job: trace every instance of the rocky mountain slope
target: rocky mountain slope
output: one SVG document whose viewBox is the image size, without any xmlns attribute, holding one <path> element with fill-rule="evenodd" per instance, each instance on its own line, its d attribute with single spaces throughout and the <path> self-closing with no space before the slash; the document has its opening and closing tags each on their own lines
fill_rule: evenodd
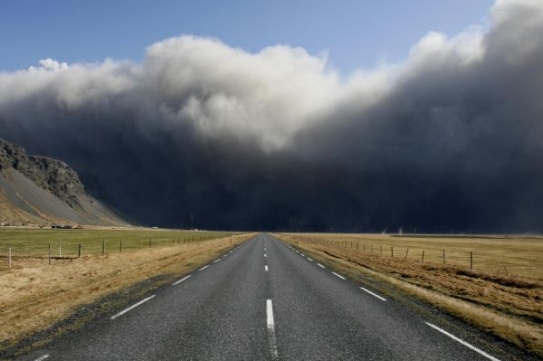
<svg viewBox="0 0 543 361">
<path fill-rule="evenodd" d="M 25 149 L 18 145 L 0 139 L 0 224 L 11 224 L 15 225 L 30 224 L 46 225 L 55 223 L 105 225 L 125 224 L 123 220 L 105 205 L 85 192 L 84 186 L 80 180 L 78 174 L 65 163 L 59 160 L 35 155 L 27 155 Z"/>
</svg>

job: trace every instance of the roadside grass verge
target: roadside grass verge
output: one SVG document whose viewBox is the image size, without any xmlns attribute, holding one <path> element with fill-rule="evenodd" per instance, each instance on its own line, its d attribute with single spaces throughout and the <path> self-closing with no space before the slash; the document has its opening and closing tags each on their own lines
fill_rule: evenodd
<svg viewBox="0 0 543 361">
<path fill-rule="evenodd" d="M 413 249 L 414 245 L 408 238 L 399 241 L 394 237 L 382 236 L 352 235 L 348 237 L 341 235 L 274 234 L 275 236 L 303 250 L 314 258 L 325 263 L 354 280 L 360 280 L 362 275 L 385 282 L 437 307 L 441 310 L 520 348 L 543 358 L 543 282 L 538 278 L 531 278 L 508 274 L 492 273 L 492 260 L 485 264 L 481 263 L 481 268 L 471 269 L 467 265 L 461 266 L 442 263 L 442 255 L 433 261 L 405 258 L 406 247 Z M 516 264 L 523 262 L 521 254 L 526 254 L 526 262 L 533 266 L 533 255 L 541 252 L 543 245 L 541 239 L 523 241 L 498 239 L 496 244 L 490 243 L 491 239 L 470 238 L 468 243 L 463 239 L 456 243 L 457 239 L 441 238 L 415 238 L 417 246 L 427 249 L 447 246 L 448 250 L 459 244 L 456 252 L 465 254 L 468 249 L 477 249 L 483 259 L 483 251 L 488 248 L 495 262 L 503 262 L 503 258 L 512 253 L 516 254 Z M 380 249 L 384 245 L 399 251 L 403 245 L 403 252 L 398 252 L 393 259 L 390 252 L 381 254 Z M 533 248 L 524 249 L 528 243 L 533 244 Z M 374 245 L 372 254 L 370 244 Z M 386 295 L 387 289 L 382 290 Z"/>
<path fill-rule="evenodd" d="M 91 313 L 74 318 L 74 312 L 81 310 L 83 305 L 91 305 L 95 302 L 115 293 L 120 294 L 124 290 L 146 281 L 150 281 L 146 289 L 155 288 L 191 272 L 255 235 L 253 234 L 237 234 L 231 236 L 206 240 L 177 243 L 171 242 L 166 246 L 121 253 L 116 252 L 104 255 L 88 255 L 78 258 L 57 258 L 50 266 L 42 258 L 30 257 L 21 257 L 17 259 L 17 266 L 10 271 L 0 272 L 0 356 L 6 349 L 13 349 L 22 341 L 43 330 L 50 330 L 56 324 L 70 318 L 75 320 L 55 329 L 54 333 L 25 344 L 25 348 L 33 347 L 80 325 L 99 315 Z M 112 312 L 131 300 L 124 300 L 120 297 L 98 307 L 101 312 Z"/>
</svg>

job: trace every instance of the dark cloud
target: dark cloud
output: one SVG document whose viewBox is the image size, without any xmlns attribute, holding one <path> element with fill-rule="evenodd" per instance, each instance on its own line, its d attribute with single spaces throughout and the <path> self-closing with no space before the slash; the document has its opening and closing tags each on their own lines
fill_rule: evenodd
<svg viewBox="0 0 543 361">
<path fill-rule="evenodd" d="M 490 14 L 490 29 L 472 28 L 453 38 L 431 32 L 414 47 L 406 62 L 352 75 L 346 79 L 327 67 L 325 58 L 312 57 L 302 49 L 283 46 L 270 47 L 254 55 L 228 46 L 216 40 L 188 37 L 170 39 L 150 46 L 143 65 L 110 61 L 99 64 L 78 64 L 69 66 L 50 60 L 42 61 L 40 67 L 0 76 L 0 137 L 20 143 L 33 152 L 61 158 L 81 172 L 90 189 L 143 224 L 182 227 L 252 229 L 366 231 L 396 230 L 434 232 L 543 232 L 543 101 L 543 6 L 539 0 L 498 0 Z"/>
</svg>

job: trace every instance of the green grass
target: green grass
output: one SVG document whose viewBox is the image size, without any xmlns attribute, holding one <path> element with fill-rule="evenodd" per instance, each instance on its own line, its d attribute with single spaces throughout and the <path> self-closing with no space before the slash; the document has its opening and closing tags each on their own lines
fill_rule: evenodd
<svg viewBox="0 0 543 361">
<path fill-rule="evenodd" d="M 196 242 L 224 237 L 232 233 L 174 230 L 134 229 L 52 229 L 30 229 L 0 228 L 0 257 L 6 257 L 11 247 L 12 257 L 48 257 L 50 244 L 52 257 L 74 257 L 79 255 L 79 244 L 82 244 L 82 255 L 102 255 L 103 244 L 105 243 L 105 253 L 119 253 L 122 240 L 122 252 L 132 251 L 152 247 L 161 247 L 192 242 Z"/>
</svg>

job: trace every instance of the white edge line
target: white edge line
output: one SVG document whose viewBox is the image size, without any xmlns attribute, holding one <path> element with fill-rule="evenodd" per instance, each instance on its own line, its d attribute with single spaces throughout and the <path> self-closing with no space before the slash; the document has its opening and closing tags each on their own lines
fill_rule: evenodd
<svg viewBox="0 0 543 361">
<path fill-rule="evenodd" d="M 122 315 L 128 312 L 146 302 L 150 300 L 155 297 L 155 295 L 151 295 L 153 296 L 148 297 L 141 301 L 125 309 L 111 317 L 110 319 L 113 320 Z"/>
<path fill-rule="evenodd" d="M 493 361 L 500 361 L 500 360 L 490 355 L 483 351 L 468 343 L 440 328 L 430 323 L 426 322 L 425 322 L 427 325 L 431 327 L 449 337 L 467 347 L 476 352 L 489 359 Z"/>
<path fill-rule="evenodd" d="M 268 267 L 269 266 L 265 265 L 265 271 L 268 272 Z"/>
<path fill-rule="evenodd" d="M 213 262 L 213 263 L 217 263 L 221 261 L 221 259 L 218 259 Z"/>
<path fill-rule="evenodd" d="M 386 299 L 381 296 L 380 296 L 377 294 L 363 287 L 360 287 L 360 289 L 373 296 L 385 302 L 387 301 Z"/>
<path fill-rule="evenodd" d="M 313 262 L 313 259 L 312 259 L 308 257 L 307 256 L 307 260 L 308 260 L 312 262 Z"/>
<path fill-rule="evenodd" d="M 202 271 L 208 268 L 210 266 L 208 265 L 207 265 L 203 267 L 198 270 L 198 271 Z"/>
<path fill-rule="evenodd" d="M 333 272 L 331 273 L 338 277 L 342 279 L 342 280 L 346 280 L 346 278 L 338 274 L 338 273 Z"/>
<path fill-rule="evenodd" d="M 43 355 L 33 361 L 42 361 L 50 357 L 50 355 L 46 354 L 44 355 Z"/>
<path fill-rule="evenodd" d="M 174 286 L 186 280 L 192 276 L 190 275 L 187 276 L 173 283 L 172 282 L 172 286 Z"/>
<path fill-rule="evenodd" d="M 303 257 L 305 257 L 305 254 L 301 253 L 299 254 Z"/>
<path fill-rule="evenodd" d="M 318 266 L 324 269 L 325 267 L 326 269 L 326 267 L 319 263 L 317 263 Z"/>
</svg>

